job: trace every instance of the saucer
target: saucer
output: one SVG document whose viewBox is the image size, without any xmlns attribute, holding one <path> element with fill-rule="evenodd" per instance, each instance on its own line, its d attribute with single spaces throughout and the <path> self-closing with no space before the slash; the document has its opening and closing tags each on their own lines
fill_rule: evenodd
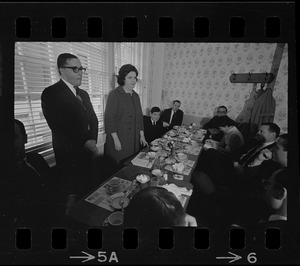
<svg viewBox="0 0 300 266">
<path fill-rule="evenodd" d="M 130 200 L 127 197 L 123 196 L 119 196 L 121 197 L 117 197 L 112 200 L 111 205 L 114 209 L 122 209 L 122 205 L 121 207 L 120 202 L 122 200 L 124 201 L 123 208 L 127 207 L 129 203 Z"/>
</svg>

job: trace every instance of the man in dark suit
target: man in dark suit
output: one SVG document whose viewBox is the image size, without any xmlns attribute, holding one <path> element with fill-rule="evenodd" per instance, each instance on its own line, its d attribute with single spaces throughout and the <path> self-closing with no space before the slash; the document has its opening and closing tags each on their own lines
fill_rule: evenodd
<svg viewBox="0 0 300 266">
<path fill-rule="evenodd" d="M 148 116 L 144 116 L 144 121 L 143 119 L 144 126 L 144 130 L 145 138 L 148 144 L 149 144 L 154 140 L 160 137 L 161 137 L 164 132 L 163 123 L 160 119 L 160 112 L 161 112 L 159 107 L 152 107 L 150 111 L 150 117 Z"/>
<path fill-rule="evenodd" d="M 166 109 L 163 112 L 161 116 L 161 120 L 163 121 L 163 127 L 165 128 L 165 132 L 173 128 L 173 126 L 180 126 L 182 123 L 183 119 L 183 115 L 184 115 L 183 111 L 179 109 L 181 104 L 182 103 L 178 100 L 174 100 L 173 103 L 172 108 Z"/>
<path fill-rule="evenodd" d="M 1 173 L 3 177 L 0 181 L 1 195 L 3 198 L 2 203 L 5 203 L 0 206 L 0 210 L 1 222 L 8 223 L 9 226 L 13 225 L 28 226 L 35 227 L 33 226 L 50 225 L 54 222 L 58 222 L 63 215 L 64 209 L 64 205 L 67 199 L 66 195 L 62 194 L 61 187 L 53 180 L 54 176 L 53 173 L 42 155 L 34 152 L 25 153 L 25 145 L 27 142 L 27 136 L 24 125 L 21 121 L 14 119 L 14 148 L 5 160 L 5 169 Z"/>
<path fill-rule="evenodd" d="M 239 159 L 235 162 L 227 156 L 218 151 L 213 149 L 209 149 L 202 152 L 199 158 L 198 163 L 196 167 L 198 173 L 201 172 L 205 173 L 210 179 L 214 185 L 219 186 L 229 187 L 236 184 L 239 179 L 240 181 L 240 176 L 246 178 L 254 175 L 256 171 L 258 171 L 260 166 L 256 167 L 255 172 L 251 169 L 251 165 L 254 161 L 260 154 L 262 150 L 267 149 L 272 152 L 276 149 L 276 140 L 280 133 L 280 129 L 277 124 L 271 123 L 265 123 L 260 126 L 256 137 L 259 142 L 257 145 L 252 148 L 246 153 L 239 157 Z M 191 181 L 198 183 L 197 178 L 198 174 L 194 174 L 195 178 Z"/>
<path fill-rule="evenodd" d="M 217 112 L 216 116 L 215 116 L 206 123 L 204 124 L 202 128 L 205 129 L 207 129 L 207 133 L 204 139 L 203 138 L 203 143 L 205 143 L 205 140 L 211 136 L 212 139 L 217 141 L 221 141 L 222 137 L 223 139 L 224 134 L 223 132 L 219 130 L 220 123 L 223 121 L 223 117 L 227 117 L 228 119 L 232 121 L 233 125 L 235 125 L 235 122 L 227 116 L 227 113 L 228 111 L 226 106 L 219 106 L 217 110 Z"/>
<path fill-rule="evenodd" d="M 46 88 L 41 95 L 43 113 L 52 132 L 52 142 L 57 165 L 65 175 L 76 175 L 82 179 L 86 179 L 92 157 L 99 154 L 96 144 L 98 135 L 98 120 L 87 92 L 79 88 L 82 81 L 82 75 L 86 69 L 81 66 L 81 61 L 74 55 L 65 53 L 59 55 L 57 61 L 58 71 L 61 77 L 59 81 L 53 85 Z"/>
</svg>

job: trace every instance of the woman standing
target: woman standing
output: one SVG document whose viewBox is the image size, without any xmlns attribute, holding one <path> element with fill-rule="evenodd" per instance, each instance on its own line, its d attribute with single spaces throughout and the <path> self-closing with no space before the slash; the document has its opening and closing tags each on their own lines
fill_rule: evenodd
<svg viewBox="0 0 300 266">
<path fill-rule="evenodd" d="M 117 82 L 120 85 L 109 93 L 105 113 L 105 121 L 104 119 L 106 133 L 105 156 L 109 157 L 117 164 L 123 159 L 128 157 L 139 151 L 140 147 L 140 142 L 143 146 L 147 145 L 144 135 L 143 126 L 143 117 L 139 95 L 133 90 L 137 81 L 138 71 L 133 65 L 127 64 L 120 68 Z"/>
</svg>

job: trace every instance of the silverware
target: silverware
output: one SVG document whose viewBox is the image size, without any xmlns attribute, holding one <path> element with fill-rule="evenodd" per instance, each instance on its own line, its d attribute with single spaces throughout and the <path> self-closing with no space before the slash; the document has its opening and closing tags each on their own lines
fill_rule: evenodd
<svg viewBox="0 0 300 266">
<path fill-rule="evenodd" d="M 119 203 L 122 208 L 122 210 L 120 211 L 124 212 L 124 203 L 125 203 L 123 199 L 120 199 Z"/>
</svg>

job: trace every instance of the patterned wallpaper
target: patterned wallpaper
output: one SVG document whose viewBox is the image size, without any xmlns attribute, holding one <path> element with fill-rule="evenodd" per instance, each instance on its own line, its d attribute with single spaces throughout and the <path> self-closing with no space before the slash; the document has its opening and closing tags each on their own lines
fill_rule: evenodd
<svg viewBox="0 0 300 266">
<path fill-rule="evenodd" d="M 216 107 L 220 105 L 225 105 L 228 109 L 228 114 L 231 118 L 236 119 L 243 109 L 245 103 L 250 97 L 251 92 L 255 89 L 254 84 L 240 83 L 230 83 L 229 78 L 232 73 L 245 73 L 252 72 L 259 73 L 269 72 L 271 68 L 276 45 L 275 43 L 167 43 L 165 47 L 164 72 L 162 88 L 162 108 L 168 108 L 174 99 L 180 100 L 182 104 L 181 107 L 185 114 L 198 117 L 212 117 Z M 273 93 L 276 103 L 276 109 L 274 121 L 281 127 L 282 131 L 287 131 L 287 110 L 288 52 L 286 44 L 284 51 Z"/>
</svg>

